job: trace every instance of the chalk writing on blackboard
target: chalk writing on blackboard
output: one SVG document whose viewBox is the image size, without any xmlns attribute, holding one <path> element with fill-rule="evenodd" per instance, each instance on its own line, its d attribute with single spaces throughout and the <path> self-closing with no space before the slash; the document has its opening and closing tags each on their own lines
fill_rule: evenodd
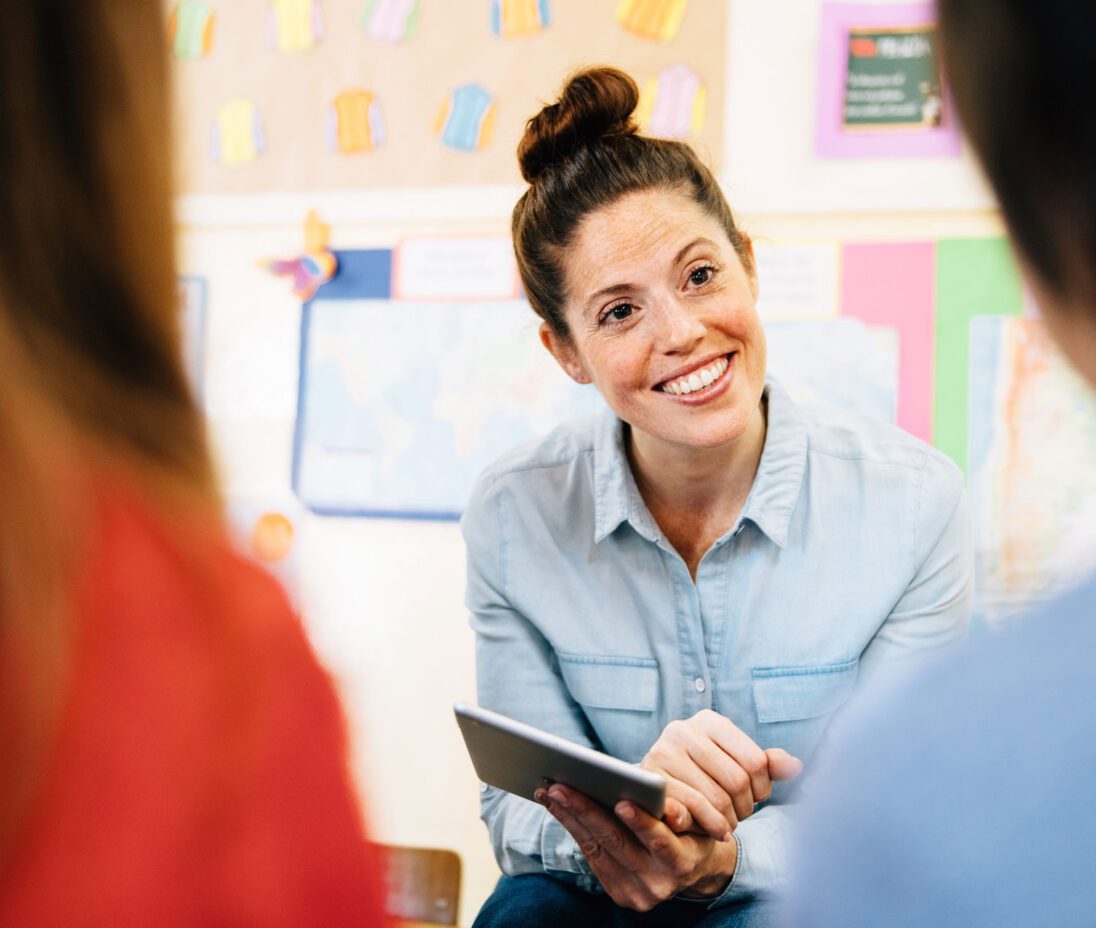
<svg viewBox="0 0 1096 928">
<path fill-rule="evenodd" d="M 872 29 L 850 29 L 848 35 L 848 62 L 843 115 L 845 129 L 939 127 L 944 116 L 936 49 L 936 27 L 932 23 L 904 28 Z"/>
</svg>

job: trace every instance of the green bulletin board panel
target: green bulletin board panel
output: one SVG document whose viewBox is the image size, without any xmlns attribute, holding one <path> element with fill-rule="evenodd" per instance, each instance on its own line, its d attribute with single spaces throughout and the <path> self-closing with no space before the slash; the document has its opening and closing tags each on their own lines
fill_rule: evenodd
<svg viewBox="0 0 1096 928">
<path fill-rule="evenodd" d="M 939 71 L 936 54 L 936 30 L 933 24 L 894 29 L 851 29 L 848 35 L 848 65 L 844 99 L 843 122 L 847 129 L 901 128 L 939 125 L 942 113 Z"/>
<path fill-rule="evenodd" d="M 1023 313 L 1023 293 L 1019 274 L 1007 241 L 1002 238 L 940 240 L 937 246 L 937 273 L 933 444 L 948 455 L 966 472 L 968 460 L 968 417 L 970 324 L 972 317 L 981 315 L 1014 316 Z"/>
</svg>

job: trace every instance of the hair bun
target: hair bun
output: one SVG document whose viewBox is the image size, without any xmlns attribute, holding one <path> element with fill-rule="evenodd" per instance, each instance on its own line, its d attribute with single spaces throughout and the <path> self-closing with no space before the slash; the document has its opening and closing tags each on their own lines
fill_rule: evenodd
<svg viewBox="0 0 1096 928">
<path fill-rule="evenodd" d="M 630 76 L 616 68 L 598 67 L 580 71 L 567 82 L 558 102 L 545 107 L 527 122 L 525 132 L 518 146 L 518 158 L 522 176 L 530 185 L 549 167 L 569 159 L 580 149 L 605 137 L 631 135 L 638 129 L 631 117 L 639 101 L 638 87 Z"/>
</svg>

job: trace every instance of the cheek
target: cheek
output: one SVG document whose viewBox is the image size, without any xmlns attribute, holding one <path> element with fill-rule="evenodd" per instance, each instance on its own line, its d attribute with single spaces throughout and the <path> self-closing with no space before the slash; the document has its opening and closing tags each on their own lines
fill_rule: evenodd
<svg viewBox="0 0 1096 928">
<path fill-rule="evenodd" d="M 644 359 L 637 354 L 626 349 L 615 350 L 611 349 L 589 355 L 588 366 L 594 377 L 594 381 L 604 395 L 613 396 L 646 384 L 647 371 Z"/>
</svg>

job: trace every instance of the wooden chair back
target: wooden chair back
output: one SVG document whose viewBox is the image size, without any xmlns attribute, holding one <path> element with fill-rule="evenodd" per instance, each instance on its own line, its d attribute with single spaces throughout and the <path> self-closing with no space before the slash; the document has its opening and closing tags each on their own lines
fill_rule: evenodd
<svg viewBox="0 0 1096 928">
<path fill-rule="evenodd" d="M 381 845 L 381 851 L 386 863 L 386 893 L 388 914 L 400 919 L 444 925 L 457 924 L 461 876 L 461 862 L 458 854 L 449 850 Z"/>
</svg>

